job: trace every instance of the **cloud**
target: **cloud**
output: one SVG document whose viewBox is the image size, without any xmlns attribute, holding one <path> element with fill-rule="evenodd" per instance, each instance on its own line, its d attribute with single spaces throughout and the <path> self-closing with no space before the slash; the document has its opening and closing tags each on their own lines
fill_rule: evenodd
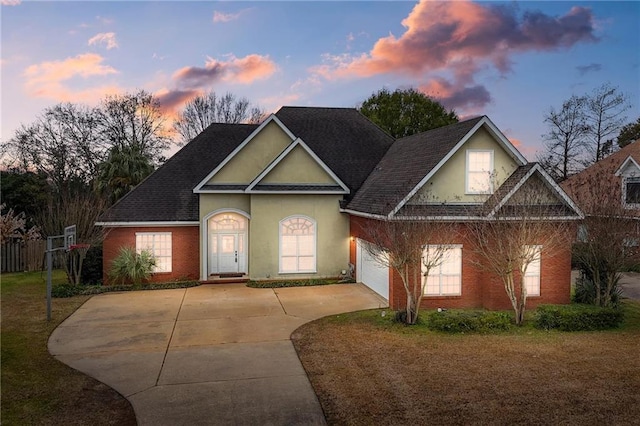
<svg viewBox="0 0 640 426">
<path fill-rule="evenodd" d="M 467 1 L 441 2 L 421 1 L 401 23 L 407 30 L 398 39 L 392 34 L 377 41 L 370 52 L 354 59 L 335 70 L 338 75 L 369 76 L 382 73 L 399 72 L 416 75 L 429 71 L 452 68 L 455 72 L 460 65 L 479 67 L 478 62 L 488 61 L 503 73 L 511 69 L 511 55 L 518 52 L 554 50 L 570 47 L 579 42 L 593 42 L 597 40 L 594 34 L 593 16 L 588 8 L 574 7 L 564 16 L 552 17 L 539 12 L 525 12 L 521 19 L 516 15 L 515 8 L 504 5 L 477 4 Z"/>
<path fill-rule="evenodd" d="M 164 89 L 155 93 L 161 107 L 165 112 L 170 113 L 174 112 L 181 106 L 192 99 L 203 93 L 199 90 L 170 90 Z"/>
<path fill-rule="evenodd" d="M 117 93 L 120 89 L 114 85 L 109 85 L 80 90 L 74 90 L 64 85 L 66 81 L 79 77 L 83 79 L 88 79 L 94 77 L 102 77 L 119 73 L 113 67 L 103 64 L 104 58 L 97 54 L 85 53 L 59 61 L 51 61 L 29 66 L 23 73 L 26 79 L 25 86 L 30 96 L 37 97 L 51 98 L 60 101 L 90 101 L 101 95 L 112 93 Z"/>
<path fill-rule="evenodd" d="M 252 9 L 250 8 L 241 10 L 236 13 L 226 13 L 218 11 L 214 11 L 213 18 L 213 23 L 225 23 L 233 21 L 239 19 L 241 15 Z"/>
<path fill-rule="evenodd" d="M 21 0 L 0 0 L 0 4 L 4 6 L 16 6 L 21 4 Z"/>
<path fill-rule="evenodd" d="M 529 11 L 519 14 L 516 6 L 509 4 L 489 4 L 466 1 L 422 1 L 415 6 L 402 23 L 405 28 L 404 33 L 398 37 L 392 34 L 377 40 L 369 52 L 353 55 L 349 54 L 323 55 L 321 64 L 310 69 L 311 73 L 330 80 L 339 78 L 368 77 L 384 74 L 404 75 L 422 80 L 424 92 L 438 91 L 444 103 L 456 107 L 475 107 L 487 104 L 491 99 L 487 89 L 474 81 L 479 71 L 492 67 L 503 75 L 511 71 L 514 54 L 537 51 L 553 51 L 570 47 L 581 42 L 596 42 L 594 18 L 590 9 L 583 7 L 574 7 L 561 16 L 552 16 L 536 11 Z M 434 73 L 451 75 L 451 80 L 445 80 Z"/>
<path fill-rule="evenodd" d="M 94 36 L 88 40 L 88 45 L 92 45 L 105 44 L 107 50 L 111 50 L 111 49 L 119 47 L 116 38 L 115 33 L 111 32 L 106 33 L 99 33 Z"/>
<path fill-rule="evenodd" d="M 443 78 L 434 78 L 426 84 L 419 87 L 419 90 L 442 103 L 447 109 L 462 110 L 480 110 L 490 103 L 492 99 L 488 90 L 482 85 L 465 86 L 462 82 L 451 82 Z"/>
<path fill-rule="evenodd" d="M 597 72 L 603 69 L 602 64 L 594 63 L 592 63 L 588 65 L 577 66 L 576 68 L 581 76 L 583 76 L 588 73 L 591 72 Z"/>
<path fill-rule="evenodd" d="M 214 11 L 213 18 L 213 22 L 216 23 L 222 22 L 223 23 L 229 22 L 237 19 L 240 17 L 240 13 L 232 14 L 226 14 L 222 12 L 216 11 Z"/>
<path fill-rule="evenodd" d="M 249 84 L 256 80 L 270 77 L 276 70 L 276 65 L 266 56 L 252 54 L 241 58 L 230 55 L 229 60 L 225 61 L 220 61 L 210 58 L 206 63 L 204 67 L 185 67 L 175 72 L 173 78 L 178 84 L 182 88 L 194 89 L 199 88 L 206 88 L 219 81 L 225 81 L 235 83 Z"/>
</svg>

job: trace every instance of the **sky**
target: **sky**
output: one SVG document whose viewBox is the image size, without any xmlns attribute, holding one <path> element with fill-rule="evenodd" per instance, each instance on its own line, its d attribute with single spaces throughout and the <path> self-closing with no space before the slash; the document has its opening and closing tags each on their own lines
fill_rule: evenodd
<svg viewBox="0 0 640 426">
<path fill-rule="evenodd" d="M 9 140 L 20 125 L 31 123 L 46 108 L 65 101 L 97 106 L 104 95 L 145 90 L 157 95 L 168 114 L 174 114 L 191 98 L 214 89 L 219 95 L 228 92 L 248 99 L 270 113 L 285 105 L 341 107 L 355 107 L 379 89 L 416 88 L 455 110 L 461 119 L 486 114 L 529 160 L 534 160 L 548 128 L 543 119 L 551 107 L 558 108 L 572 95 L 585 95 L 607 82 L 627 95 L 632 108 L 626 113 L 628 123 L 640 117 L 640 2 L 587 2 L 574 0 L 549 2 L 385 1 L 183 2 L 161 1 L 56 1 L 0 0 L 0 23 L 1 141 Z"/>
</svg>

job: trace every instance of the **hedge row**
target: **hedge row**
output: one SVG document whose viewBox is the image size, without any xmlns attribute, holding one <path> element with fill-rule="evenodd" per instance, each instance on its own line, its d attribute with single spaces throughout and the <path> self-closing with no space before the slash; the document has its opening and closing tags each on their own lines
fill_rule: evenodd
<svg viewBox="0 0 640 426">
<path fill-rule="evenodd" d="M 616 328 L 623 322 L 623 314 L 620 309 L 612 308 L 602 308 L 591 305 L 579 304 L 572 304 L 570 305 L 542 305 L 537 308 L 535 314 L 534 324 L 536 328 L 547 330 L 555 329 L 563 331 L 579 331 L 602 330 Z"/>
<path fill-rule="evenodd" d="M 182 282 L 152 283 L 127 285 L 80 285 L 62 284 L 52 287 L 52 297 L 59 298 L 64 298 L 82 295 L 92 295 L 110 292 L 132 291 L 139 290 L 153 290 L 172 289 L 194 287 L 201 284 L 197 281 L 184 281 Z"/>
<path fill-rule="evenodd" d="M 508 330 L 512 323 L 510 314 L 505 312 L 485 311 L 445 310 L 440 312 L 436 311 L 432 312 L 427 315 L 427 326 L 430 330 L 453 333 L 463 333 L 468 332 L 481 333 Z"/>
</svg>

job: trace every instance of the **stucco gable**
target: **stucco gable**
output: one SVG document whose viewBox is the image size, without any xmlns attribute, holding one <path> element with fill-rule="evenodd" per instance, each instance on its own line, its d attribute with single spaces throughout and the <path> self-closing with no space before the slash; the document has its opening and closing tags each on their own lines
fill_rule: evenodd
<svg viewBox="0 0 640 426">
<path fill-rule="evenodd" d="M 249 185 L 265 168 L 270 165 L 285 148 L 296 138 L 275 115 L 271 115 L 231 153 L 219 164 L 194 188 L 194 192 L 208 192 L 207 187 L 218 185 Z"/>
<path fill-rule="evenodd" d="M 246 190 L 247 192 L 272 191 L 290 191 L 313 192 L 315 188 L 320 192 L 343 193 L 348 195 L 349 189 L 338 177 L 299 137 L 293 142 L 268 166 L 250 183 Z"/>
</svg>

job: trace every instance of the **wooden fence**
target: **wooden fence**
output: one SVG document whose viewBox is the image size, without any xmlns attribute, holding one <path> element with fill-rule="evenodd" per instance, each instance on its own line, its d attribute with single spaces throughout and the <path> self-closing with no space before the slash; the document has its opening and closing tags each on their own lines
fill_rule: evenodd
<svg viewBox="0 0 640 426">
<path fill-rule="evenodd" d="M 37 240 L 35 241 L 26 241 L 8 242 L 2 245 L 0 254 L 1 262 L 1 272 L 23 272 L 43 270 L 46 266 L 45 254 L 46 248 L 46 240 Z M 61 264 L 58 256 L 53 256 L 54 262 L 54 267 L 60 267 Z"/>
</svg>

